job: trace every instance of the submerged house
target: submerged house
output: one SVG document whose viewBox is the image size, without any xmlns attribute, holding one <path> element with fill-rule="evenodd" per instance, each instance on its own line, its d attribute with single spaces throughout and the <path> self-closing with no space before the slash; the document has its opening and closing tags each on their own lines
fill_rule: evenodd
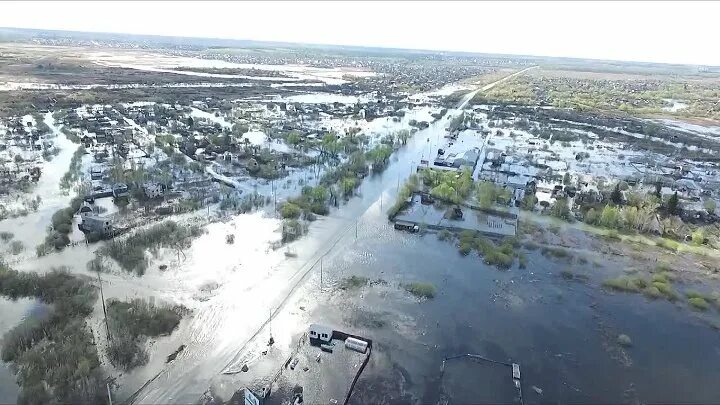
<svg viewBox="0 0 720 405">
<path fill-rule="evenodd" d="M 113 231 L 112 225 L 112 221 L 110 217 L 103 217 L 95 214 L 89 213 L 84 214 L 86 215 L 82 215 L 82 222 L 78 225 L 79 229 L 85 232 L 89 232 L 96 233 L 104 237 L 111 236 Z"/>
<path fill-rule="evenodd" d="M 159 198 L 163 196 L 165 188 L 163 184 L 155 182 L 152 182 L 143 184 L 142 188 L 144 193 L 147 198 L 152 199 Z"/>
</svg>

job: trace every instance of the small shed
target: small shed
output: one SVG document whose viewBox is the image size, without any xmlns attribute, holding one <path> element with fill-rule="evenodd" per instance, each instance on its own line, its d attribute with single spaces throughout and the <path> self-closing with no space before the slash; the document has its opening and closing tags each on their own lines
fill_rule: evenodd
<svg viewBox="0 0 720 405">
<path fill-rule="evenodd" d="M 309 330 L 309 334 L 310 342 L 320 344 L 325 343 L 329 343 L 332 339 L 334 329 L 322 325 L 316 324 L 311 324 Z"/>
</svg>

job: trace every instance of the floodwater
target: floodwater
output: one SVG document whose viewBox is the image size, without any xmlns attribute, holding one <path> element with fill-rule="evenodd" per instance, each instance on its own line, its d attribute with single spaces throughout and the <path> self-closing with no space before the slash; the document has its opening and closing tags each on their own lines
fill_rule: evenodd
<svg viewBox="0 0 720 405">
<path fill-rule="evenodd" d="M 320 82 L 329 85 L 339 85 L 348 82 L 342 78 L 346 75 L 357 77 L 367 77 L 374 76 L 373 72 L 352 68 L 324 68 L 301 65 L 272 65 L 236 63 L 213 59 L 203 59 L 152 54 L 109 54 L 100 52 L 90 54 L 95 63 L 103 66 L 118 67 L 146 71 L 203 77 L 229 78 L 288 83 L 306 80 Z M 189 70 L 175 70 L 179 67 L 193 68 L 253 69 L 253 70 L 284 73 L 285 77 L 261 76 L 253 76 L 230 74 L 200 72 Z"/>
<path fill-rule="evenodd" d="M 26 247 L 26 253 L 35 254 L 34 247 L 44 240 L 47 226 L 50 224 L 53 213 L 59 209 L 67 207 L 72 196 L 70 193 L 65 193 L 59 188 L 60 180 L 68 169 L 73 155 L 78 146 L 67 139 L 65 135 L 61 133 L 53 118 L 51 113 L 47 113 L 44 118 L 45 122 L 56 136 L 53 140 L 56 146 L 60 149 L 60 153 L 49 162 L 43 163 L 41 176 L 30 195 L 37 195 L 41 197 L 41 203 L 37 212 L 31 212 L 26 216 L 0 221 L 0 231 L 7 231 L 15 234 L 14 239 L 22 241 Z M 86 155 L 83 160 L 88 160 L 90 156 Z"/>
<path fill-rule="evenodd" d="M 665 101 L 667 105 L 661 109 L 665 110 L 663 111 L 673 112 L 677 112 L 687 108 L 688 104 L 684 102 L 678 100 L 670 99 L 663 99 L 663 101 Z"/>
<path fill-rule="evenodd" d="M 242 275 L 238 275 L 238 287 L 222 286 L 227 293 L 215 297 L 216 305 L 198 308 L 195 314 L 185 352 L 168 367 L 135 398 L 137 403 L 175 402 L 182 403 L 197 401 L 224 369 L 231 369 L 248 356 L 257 356 L 259 347 L 256 333 L 263 331 L 272 310 L 279 318 L 272 322 L 273 335 L 277 335 L 278 344 L 291 344 L 291 336 L 303 327 L 287 319 L 288 315 L 279 310 L 291 307 L 287 303 L 306 298 L 306 275 L 319 264 L 320 259 L 353 230 L 357 219 L 383 197 L 385 210 L 393 203 L 394 189 L 399 182 L 411 174 L 413 168 L 407 162 L 419 162 L 420 156 L 440 138 L 435 134 L 444 132 L 444 119 L 421 131 L 391 158 L 392 162 L 382 174 L 366 178 L 359 189 L 358 197 L 352 199 L 340 210 L 315 222 L 306 237 L 290 245 L 298 257 L 287 259 L 281 251 L 269 251 L 263 255 L 246 258 L 247 267 L 241 266 Z M 196 249 L 197 241 L 193 246 L 193 251 L 203 256 L 197 262 L 203 269 L 216 268 L 220 255 Z M 273 238 L 264 239 L 253 227 L 243 227 L 255 243 L 266 246 Z M 119 399 L 125 398 L 142 384 L 129 384 L 117 394 Z M 395 127 L 384 129 L 389 132 L 406 127 L 410 117 L 406 116 Z M 225 236 L 219 233 L 212 242 L 217 245 L 221 243 Z M 308 311 L 316 303 L 311 299 L 304 305 Z M 274 241 L 279 238 L 279 223 L 276 222 Z M 236 233 L 236 242 L 227 249 L 234 249 L 239 246 Z M 257 272 L 264 276 L 253 276 Z"/>
<path fill-rule="evenodd" d="M 0 91 L 35 90 L 78 90 L 101 89 L 108 89 L 112 90 L 119 89 L 144 89 L 167 88 L 206 88 L 229 87 L 252 87 L 253 83 L 177 83 L 155 84 L 136 83 L 126 84 L 99 84 L 77 85 L 70 85 L 55 83 L 21 82 L 0 82 Z M 282 83 L 279 87 L 283 87 Z"/>
<path fill-rule="evenodd" d="M 449 364 L 441 381 L 439 370 L 443 357 L 466 353 L 476 353 L 498 361 L 520 363 L 525 403 L 556 402 L 613 403 L 640 401 L 644 403 L 660 402 L 709 403 L 720 399 L 720 387 L 712 383 L 720 377 L 720 370 L 715 365 L 720 357 L 720 334 L 698 320 L 690 310 L 664 301 L 650 301 L 639 295 L 608 294 L 598 287 L 603 279 L 629 263 L 624 258 L 587 255 L 588 264 L 570 264 L 561 259 L 548 259 L 536 251 L 528 251 L 528 269 L 519 269 L 516 264 L 507 272 L 485 265 L 476 255 L 460 256 L 452 243 L 439 241 L 433 234 L 421 236 L 396 231 L 388 224 L 382 211 L 370 209 L 363 217 L 357 242 L 350 239 L 325 258 L 325 282 L 331 285 L 351 275 L 386 279 L 388 286 L 371 286 L 355 292 L 336 292 L 317 297 L 320 305 L 308 319 L 373 339 L 375 361 L 371 362 L 357 389 L 357 403 L 400 400 L 406 393 L 422 403 L 436 403 L 443 394 L 455 403 L 511 402 L 514 398 L 509 369 L 464 361 Z M 397 285 L 413 281 L 433 283 L 439 291 L 434 299 L 421 302 L 402 292 Z M 588 276 L 588 282 L 567 281 L 559 275 L 564 268 Z M 378 391 L 377 381 L 390 378 L 402 382 L 401 386 Z M 633 346 L 624 350 L 614 342 L 621 332 L 631 337 Z M 590 263 L 596 258 L 608 267 L 596 267 Z M 532 386 L 542 388 L 542 396 L 531 390 Z M 363 388 L 375 387 L 375 393 L 363 392 Z"/>
<path fill-rule="evenodd" d="M 528 404 L 546 401 L 604 403 L 644 401 L 709 402 L 720 396 L 720 391 L 710 383 L 720 376 L 715 364 L 720 356 L 720 336 L 686 310 L 665 302 L 650 302 L 641 296 L 611 295 L 598 288 L 604 274 L 628 267 L 626 259 L 588 255 L 588 264 L 596 259 L 608 267 L 602 268 L 552 261 L 535 252 L 528 252 L 528 269 L 502 272 L 483 264 L 477 256 L 461 257 L 450 243 L 437 241 L 433 235 L 423 237 L 396 232 L 387 223 L 385 213 L 400 182 L 410 173 L 407 162 L 416 161 L 434 140 L 445 124 L 442 120 L 417 134 L 382 175 L 367 178 L 360 188 L 360 197 L 313 225 L 308 237 L 293 245 L 301 265 L 295 274 L 308 273 L 307 277 L 287 300 L 279 292 L 269 306 L 277 309 L 270 323 L 265 322 L 257 333 L 248 324 L 247 339 L 234 342 L 236 355 L 216 366 L 197 364 L 190 370 L 172 366 L 137 398 L 139 403 L 195 401 L 208 385 L 225 399 L 243 385 L 262 386 L 278 368 L 265 364 L 260 353 L 271 333 L 275 337 L 277 350 L 286 351 L 311 322 L 320 322 L 374 339 L 376 349 L 371 364 L 359 386 L 357 404 L 413 398 L 424 403 L 434 403 L 442 397 L 458 402 L 512 402 L 515 392 L 507 370 L 460 362 L 448 365 L 445 377 L 440 380 L 439 369 L 443 357 L 463 353 L 477 353 L 496 360 L 521 363 L 523 377 L 523 397 Z M 388 286 L 370 287 L 355 295 L 331 292 L 343 276 L 358 275 L 387 280 Z M 431 282 L 439 289 L 438 297 L 421 303 L 401 291 L 398 284 L 412 281 Z M 587 283 L 567 282 L 558 273 L 565 268 L 588 275 Z M 633 348 L 623 349 L 614 342 L 620 333 L 629 334 L 635 343 Z M 234 371 L 247 362 L 255 372 L 231 376 L 219 375 L 220 370 Z M 287 260 L 271 271 L 277 272 L 294 264 Z M 374 327 L 376 319 L 386 326 Z M 673 388 L 678 380 L 684 389 Z"/>
<path fill-rule="evenodd" d="M 718 335 L 682 310 L 664 302 L 647 302 L 642 296 L 607 295 L 596 287 L 601 277 L 597 268 L 572 266 L 590 275 L 588 284 L 567 282 L 557 275 L 565 266 L 529 251 L 527 270 L 513 268 L 505 272 L 483 265 L 477 257 L 461 257 L 450 243 L 437 241 L 431 234 L 423 237 L 393 231 L 384 216 L 399 186 L 424 154 L 438 147 L 447 119 L 441 119 L 418 133 L 392 157 L 386 172 L 366 178 L 354 199 L 311 226 L 308 236 L 289 246 L 298 256 L 286 259 L 283 250 L 273 251 L 267 247 L 280 238 L 280 222 L 261 213 L 241 215 L 226 223 L 216 223 L 186 251 L 162 250 L 142 279 L 116 271 L 103 276 L 106 298 L 156 297 L 186 305 L 194 312 L 171 337 L 153 346 L 151 364 L 122 375 L 115 400 L 123 400 L 156 375 L 135 399 L 137 403 L 194 403 L 211 386 L 230 392 L 240 387 L 240 378 L 264 379 L 275 371 L 258 360 L 271 331 L 278 351 L 286 350 L 310 322 L 321 322 L 374 339 L 373 359 L 358 387 L 358 403 L 376 403 L 381 398 L 402 399 L 409 397 L 432 403 L 443 395 L 458 402 L 483 400 L 511 402 L 513 393 L 508 371 L 459 363 L 449 365 L 444 379 L 438 379 L 443 356 L 467 352 L 522 364 L 524 397 L 529 404 L 544 401 L 609 403 L 634 400 L 711 402 L 720 396 L 717 385 Z M 82 274 L 93 247 L 78 246 L 22 266 L 23 270 L 41 270 L 52 264 L 66 264 L 74 271 Z M 346 293 L 333 292 L 340 279 L 353 274 L 385 279 L 389 284 Z M 397 284 L 412 281 L 432 282 L 439 290 L 434 300 L 419 302 L 400 290 Z M 620 350 L 613 344 L 618 333 L 630 334 L 636 346 Z M 219 374 L 224 370 L 233 370 L 250 361 L 252 373 L 229 377 Z M 162 363 L 182 343 L 188 347 L 167 367 Z M 621 268 L 625 262 L 603 258 L 605 266 Z M 407 125 L 408 114 L 399 125 L 381 130 L 397 130 Z M 235 234 L 235 244 L 224 244 L 226 234 Z M 533 385 L 543 389 L 542 397 L 529 387 Z M 384 321 L 383 327 L 367 319 Z M 164 273 L 157 266 L 168 264 Z"/>
<path fill-rule="evenodd" d="M 374 347 L 371 361 L 355 391 L 354 403 L 390 403 L 414 400 L 425 404 L 447 399 L 452 403 L 512 403 L 516 395 L 508 368 L 463 360 L 449 362 L 441 379 L 440 366 L 444 357 L 473 352 L 494 360 L 521 364 L 523 402 L 640 403 L 664 402 L 709 403 L 720 397 L 720 387 L 712 383 L 720 377 L 720 334 L 703 323 L 690 309 L 663 301 L 649 301 L 641 295 L 609 294 L 599 287 L 602 281 L 635 264 L 630 258 L 597 254 L 590 247 L 573 253 L 588 260 L 584 263 L 545 258 L 539 251 L 527 251 L 528 268 L 519 270 L 517 263 L 505 272 L 486 265 L 474 254 L 463 258 L 452 243 L 439 241 L 433 234 L 422 236 L 395 231 L 384 215 L 396 187 L 381 176 L 368 178 L 361 188 L 362 196 L 318 224 L 323 234 L 334 221 L 343 229 L 338 240 L 328 240 L 333 247 L 312 265 L 308 278 L 271 322 L 225 369 L 234 370 L 247 363 L 251 371 L 230 376 L 216 375 L 209 386 L 216 395 L 227 400 L 233 391 L 247 385 L 259 390 L 278 371 L 298 335 L 311 323 L 320 323 L 373 339 Z M 431 282 L 439 291 L 434 299 L 421 302 L 402 291 L 400 283 Z M 347 292 L 336 290 L 341 280 L 352 275 L 384 280 L 388 283 Z M 306 399 L 314 403 L 327 403 L 324 386 L 305 386 Z M 337 379 L 325 382 L 329 387 L 348 386 L 352 375 L 337 373 Z M 284 376 L 274 392 L 289 393 L 297 380 Z M 563 269 L 587 276 L 587 282 L 569 281 L 560 276 Z M 634 346 L 625 349 L 616 344 L 618 334 L 629 334 Z M 191 396 L 189 388 L 173 399 L 194 400 L 202 390 L 199 386 Z M 271 332 L 276 341 L 267 357 L 260 355 Z M 341 366 L 324 360 L 318 367 L 341 370 Z M 139 402 L 148 403 L 172 397 L 148 396 Z M 357 223 L 342 220 L 361 212 Z M 408 148 L 418 154 L 417 142 Z M 275 397 L 270 403 L 281 403 L 283 398 Z M 397 164 L 387 170 L 401 171 Z M 311 232 L 309 239 L 322 237 Z"/>
</svg>

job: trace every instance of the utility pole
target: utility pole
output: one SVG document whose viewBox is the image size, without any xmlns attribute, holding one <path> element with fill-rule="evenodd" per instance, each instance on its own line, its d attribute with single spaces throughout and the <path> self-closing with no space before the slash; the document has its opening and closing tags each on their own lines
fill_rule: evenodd
<svg viewBox="0 0 720 405">
<path fill-rule="evenodd" d="M 320 261 L 320 289 L 322 292 L 323 280 L 323 257 L 325 256 L 321 256 Z"/>
<path fill-rule="evenodd" d="M 109 383 L 106 383 L 107 394 L 108 396 L 108 401 L 109 405 L 112 405 L 112 401 L 111 392 L 110 388 Z"/>
<path fill-rule="evenodd" d="M 273 311 L 271 306 L 269 309 L 269 319 L 268 321 L 270 336 L 268 344 L 269 346 L 274 344 L 274 339 L 272 333 L 272 323 L 271 325 Z"/>
<path fill-rule="evenodd" d="M 355 238 L 357 241 L 358 235 L 358 222 L 356 219 L 355 228 Z"/>
<path fill-rule="evenodd" d="M 107 318 L 107 314 L 102 283 L 102 282 L 100 274 L 100 270 L 98 268 L 97 274 L 100 288 L 102 304 L 106 329 L 107 336 L 108 340 L 112 340 L 110 332 Z"/>
</svg>

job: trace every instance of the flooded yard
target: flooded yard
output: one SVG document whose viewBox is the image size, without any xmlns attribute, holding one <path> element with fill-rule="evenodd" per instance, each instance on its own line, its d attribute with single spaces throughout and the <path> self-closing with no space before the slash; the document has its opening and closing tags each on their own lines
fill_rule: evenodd
<svg viewBox="0 0 720 405">
<path fill-rule="evenodd" d="M 569 402 L 595 403 L 712 402 L 720 393 L 711 382 L 720 377 L 715 365 L 720 355 L 720 334 L 701 321 L 691 310 L 668 302 L 650 300 L 641 296 L 611 293 L 599 287 L 603 280 L 621 268 L 639 264 L 625 257 L 578 253 L 575 260 L 545 258 L 539 251 L 528 251 L 528 268 L 502 271 L 484 264 L 476 255 L 461 256 L 454 245 L 438 240 L 434 234 L 418 236 L 392 230 L 377 204 L 362 216 L 357 240 L 350 234 L 324 260 L 323 286 L 321 290 L 319 269 L 314 270 L 305 294 L 314 295 L 318 306 L 309 314 L 288 305 L 296 324 L 319 323 L 374 339 L 372 358 L 356 389 L 353 403 L 412 401 L 435 403 L 444 398 L 453 403 L 514 402 L 516 394 L 509 369 L 461 360 L 449 364 L 441 380 L 439 371 L 443 358 L 465 353 L 475 353 L 497 361 L 518 363 L 521 367 L 524 403 Z M 414 281 L 434 284 L 438 291 L 433 299 L 419 301 L 399 286 Z M 342 280 L 352 275 L 385 282 L 371 283 L 356 289 L 339 290 Z M 627 347 L 617 343 L 619 334 L 631 336 L 632 346 Z M 562 275 L 563 270 L 584 276 L 571 281 Z M 289 381 L 277 388 L 287 392 L 294 382 Z M 330 385 L 348 382 L 345 374 L 340 381 L 327 381 Z M 261 359 L 250 364 L 252 368 L 263 367 Z M 319 367 L 341 367 L 323 363 Z"/>
</svg>

